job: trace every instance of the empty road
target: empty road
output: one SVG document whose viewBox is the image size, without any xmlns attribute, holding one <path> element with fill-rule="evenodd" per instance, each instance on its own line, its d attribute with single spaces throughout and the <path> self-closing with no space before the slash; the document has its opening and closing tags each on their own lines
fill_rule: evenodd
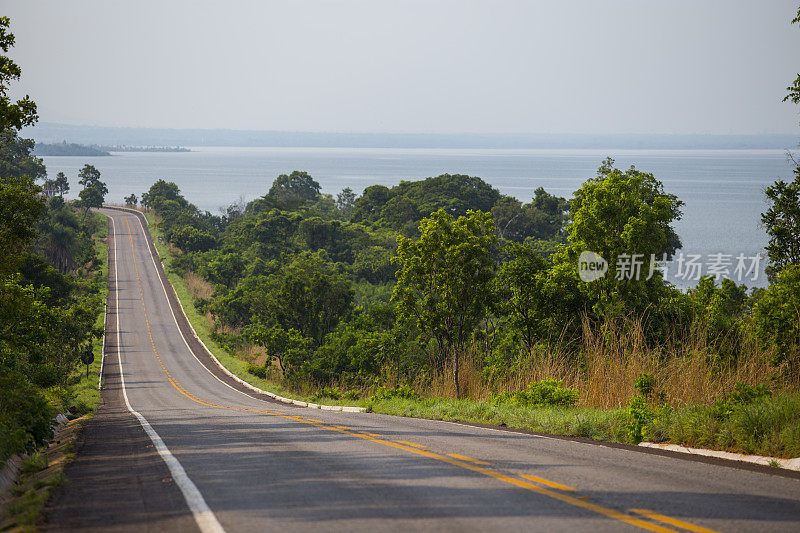
<svg viewBox="0 0 800 533">
<path fill-rule="evenodd" d="M 104 404 L 88 428 L 79 456 L 66 473 L 71 481 L 48 508 L 48 529 L 235 531 L 578 531 L 800 531 L 800 479 L 627 449 L 465 425 L 364 413 L 345 413 L 293 407 L 244 393 L 218 373 L 183 325 L 180 312 L 172 308 L 149 243 L 139 218 L 133 213 L 103 209 L 110 218 L 110 286 Z"/>
</svg>

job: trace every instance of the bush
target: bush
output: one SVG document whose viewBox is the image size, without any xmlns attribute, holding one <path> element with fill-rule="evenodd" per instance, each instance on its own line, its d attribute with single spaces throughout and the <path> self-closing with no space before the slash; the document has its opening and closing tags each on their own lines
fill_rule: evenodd
<svg viewBox="0 0 800 533">
<path fill-rule="evenodd" d="M 762 384 L 752 386 L 742 383 L 737 383 L 734 388 L 734 392 L 727 393 L 716 401 L 712 409 L 712 415 L 718 419 L 723 420 L 728 418 L 743 407 L 772 396 L 772 391 L 769 386 Z"/>
<path fill-rule="evenodd" d="M 378 401 L 396 398 L 416 400 L 420 397 L 409 384 L 405 384 L 393 388 L 379 387 L 377 391 L 370 399 L 372 401 Z"/>
<path fill-rule="evenodd" d="M 626 427 L 628 433 L 628 437 L 631 443 L 636 444 L 640 443 L 644 438 L 643 432 L 644 428 L 650 424 L 655 418 L 654 414 L 645 398 L 638 394 L 630 399 L 628 405 L 628 411 L 629 421 Z"/>
<path fill-rule="evenodd" d="M 508 393 L 503 393 L 493 396 L 492 402 L 496 404 L 508 404 L 522 406 L 573 406 L 577 403 L 579 396 L 579 392 L 575 389 L 563 387 L 563 382 L 560 380 L 547 379 L 538 382 L 530 383 L 527 390 Z"/>
<path fill-rule="evenodd" d="M 260 366 L 251 364 L 247 364 L 247 372 L 253 375 L 262 379 L 266 379 L 267 371 L 266 366 Z"/>
<path fill-rule="evenodd" d="M 342 398 L 342 393 L 339 387 L 324 387 L 315 397 L 315 399 L 320 398 L 330 398 L 334 400 L 338 400 Z"/>
<path fill-rule="evenodd" d="M 348 391 L 343 394 L 343 398 L 346 400 L 353 401 L 359 400 L 361 397 L 361 392 L 357 390 L 352 390 Z"/>
</svg>

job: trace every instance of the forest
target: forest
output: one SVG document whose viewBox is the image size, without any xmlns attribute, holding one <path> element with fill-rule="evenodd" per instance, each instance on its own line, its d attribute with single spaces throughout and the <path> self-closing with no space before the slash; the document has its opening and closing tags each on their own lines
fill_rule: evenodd
<svg viewBox="0 0 800 533">
<path fill-rule="evenodd" d="M 106 280 L 105 260 L 98 251 L 105 248 L 99 237 L 107 231 L 105 219 L 89 210 L 102 205 L 107 189 L 95 167 L 87 164 L 78 175 L 82 188 L 77 201 L 65 202 L 64 196 L 69 190 L 68 180 L 62 175 L 49 181 L 41 159 L 32 155 L 33 141 L 19 137 L 19 130 L 37 121 L 36 105 L 27 97 L 14 101 L 8 95 L 9 84 L 20 78 L 20 68 L 6 56 L 0 56 L 0 414 L 0 464 L 13 454 L 31 453 L 52 439 L 54 418 L 59 413 L 80 416 L 97 404 L 97 380 L 83 375 L 95 361 L 103 331 L 102 311 Z M 9 18 L 0 16 L 0 47 L 6 54 L 14 43 L 14 36 L 8 31 Z M 46 183 L 43 188 L 36 183 L 42 180 Z"/>
</svg>

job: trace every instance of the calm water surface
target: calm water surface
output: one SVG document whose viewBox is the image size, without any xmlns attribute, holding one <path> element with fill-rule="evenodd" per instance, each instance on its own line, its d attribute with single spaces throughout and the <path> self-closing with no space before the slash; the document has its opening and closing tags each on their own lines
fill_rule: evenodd
<svg viewBox="0 0 800 533">
<path fill-rule="evenodd" d="M 69 177 L 73 196 L 78 192 L 77 172 L 87 162 L 100 170 L 109 188 L 108 202 L 121 202 L 123 197 L 133 193 L 139 196 L 156 180 L 162 178 L 177 183 L 188 200 L 202 209 L 218 213 L 219 209 L 243 198 L 248 201 L 265 194 L 276 176 L 296 169 L 308 171 L 321 185 L 323 192 L 335 194 L 347 186 L 360 193 L 364 187 L 374 184 L 393 185 L 402 180 L 414 180 L 444 173 L 459 173 L 479 176 L 505 194 L 527 202 L 539 185 L 557 195 L 570 197 L 585 179 L 595 176 L 597 167 L 606 156 L 614 157 L 619 168 L 635 167 L 653 174 L 664 183 L 665 189 L 685 202 L 683 219 L 675 224 L 687 254 L 702 254 L 704 258 L 713 253 L 754 255 L 762 251 L 768 239 L 758 222 L 765 207 L 763 189 L 776 179 L 792 179 L 792 171 L 782 150 L 540 150 L 281 148 L 234 148 L 199 147 L 188 153 L 121 153 L 108 157 L 44 157 L 50 176 L 61 170 Z M 764 285 L 763 275 L 756 281 L 747 278 L 747 286 Z"/>
</svg>

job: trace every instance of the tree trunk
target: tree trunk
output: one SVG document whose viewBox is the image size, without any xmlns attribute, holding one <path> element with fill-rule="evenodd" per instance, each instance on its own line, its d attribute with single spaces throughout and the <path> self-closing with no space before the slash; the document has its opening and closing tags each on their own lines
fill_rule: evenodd
<svg viewBox="0 0 800 533">
<path fill-rule="evenodd" d="M 457 400 L 460 400 L 460 395 L 459 372 L 459 350 L 454 351 L 454 381 L 456 392 L 456 396 Z"/>
</svg>

